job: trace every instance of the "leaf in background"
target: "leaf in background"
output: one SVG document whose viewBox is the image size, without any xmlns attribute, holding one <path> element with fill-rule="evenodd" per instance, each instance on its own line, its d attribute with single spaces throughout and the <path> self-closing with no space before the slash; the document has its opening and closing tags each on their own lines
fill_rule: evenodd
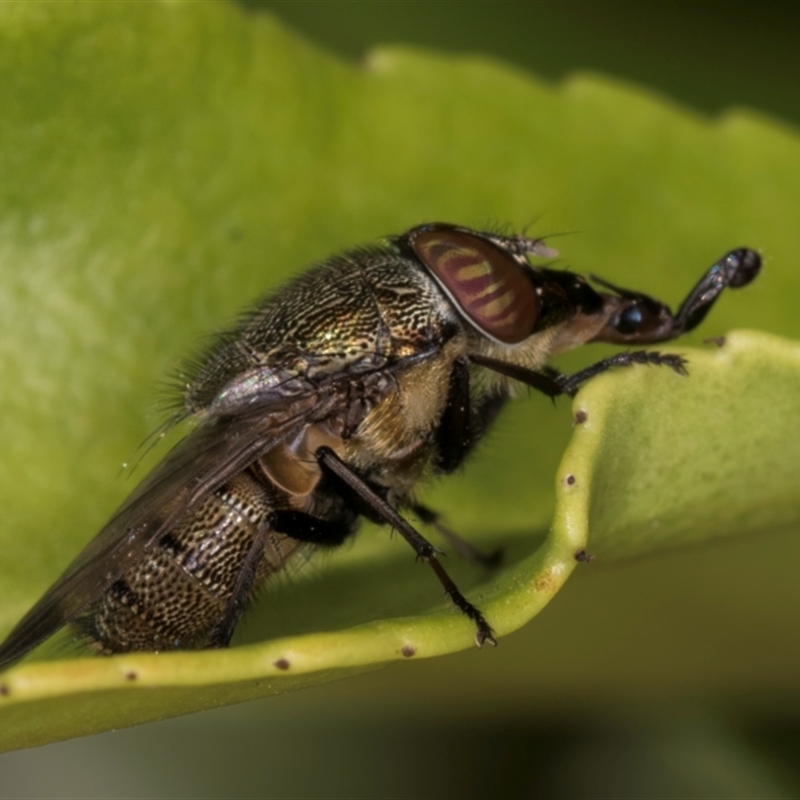
<svg viewBox="0 0 800 800">
<path fill-rule="evenodd" d="M 224 325 L 240 307 L 316 258 L 435 218 L 470 225 L 535 223 L 536 234 L 582 231 L 557 241 L 568 266 L 678 302 L 704 269 L 729 248 L 743 244 L 764 250 L 767 268 L 755 286 L 723 298 L 694 340 L 744 324 L 791 336 L 798 335 L 794 218 L 800 193 L 800 148 L 793 132 L 743 113 L 711 123 L 636 90 L 594 77 L 578 77 L 556 89 L 489 60 L 448 58 L 399 48 L 376 51 L 362 68 L 343 64 L 297 39 L 268 18 L 226 4 L 21 4 L 0 5 L 0 291 L 2 403 L 0 629 L 8 630 L 106 519 L 134 483 L 113 477 L 159 419 L 149 411 L 155 386 L 202 334 Z M 718 523 L 743 472 L 761 476 L 759 491 L 778 485 L 795 463 L 793 426 L 763 405 L 789 413 L 796 370 L 791 345 L 742 337 L 720 352 L 692 355 L 693 373 L 686 381 L 663 370 L 633 370 L 604 378 L 578 398 L 595 404 L 564 461 L 592 481 L 563 494 L 546 547 L 536 551 L 553 513 L 552 479 L 571 426 L 566 402 L 555 412 L 542 397 L 516 403 L 464 474 L 434 487 L 427 496 L 457 530 L 507 546 L 507 565 L 491 576 L 453 562 L 459 582 L 503 634 L 530 620 L 565 580 L 586 535 L 586 514 L 599 531 L 598 554 L 638 552 L 698 538 L 693 508 L 665 509 L 647 494 L 663 490 L 619 454 L 639 453 L 648 464 L 698 464 L 675 487 L 707 481 L 700 520 Z M 229 651 L 24 663 L 2 676 L 0 742 L 8 750 L 315 684 L 399 658 L 410 644 L 419 658 L 473 646 L 470 625 L 440 600 L 435 580 L 383 532 L 369 532 L 312 578 L 280 582 L 257 607 Z M 781 490 L 775 513 L 763 515 L 775 496 L 739 496 L 732 527 L 718 526 L 717 535 L 796 521 L 798 509 Z M 760 413 L 746 464 L 734 455 Z M 727 425 L 709 427 L 707 416 L 691 417 L 705 401 Z M 654 518 L 662 522 L 657 544 L 640 535 Z M 633 501 L 621 481 L 632 477 L 643 482 Z M 650 435 L 652 421 L 681 435 Z M 613 411 L 639 409 L 635 423 Z M 581 351 L 567 366 L 592 359 Z M 758 383 L 762 363 L 770 381 Z M 735 356 L 743 369 L 726 368 Z"/>
</svg>

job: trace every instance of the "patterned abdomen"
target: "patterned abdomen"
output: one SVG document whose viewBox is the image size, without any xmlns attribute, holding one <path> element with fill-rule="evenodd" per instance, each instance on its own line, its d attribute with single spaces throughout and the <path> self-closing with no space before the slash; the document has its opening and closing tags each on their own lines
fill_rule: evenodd
<svg viewBox="0 0 800 800">
<path fill-rule="evenodd" d="M 264 531 L 272 504 L 268 489 L 247 473 L 241 473 L 205 498 L 195 510 L 152 545 L 145 557 L 113 583 L 78 622 L 78 627 L 91 641 L 96 649 L 107 654 L 138 650 L 152 651 L 189 647 L 203 642 L 225 612 L 240 570 L 257 534 L 265 535 L 265 550 L 257 571 L 256 588 L 270 575 L 280 570 L 301 544 L 296 540 L 274 531 Z"/>
</svg>

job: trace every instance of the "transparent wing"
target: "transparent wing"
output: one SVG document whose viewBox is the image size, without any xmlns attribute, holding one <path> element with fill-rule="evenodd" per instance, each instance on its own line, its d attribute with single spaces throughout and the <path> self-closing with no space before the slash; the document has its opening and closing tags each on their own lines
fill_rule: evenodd
<svg viewBox="0 0 800 800">
<path fill-rule="evenodd" d="M 310 391 L 303 396 L 277 397 L 274 403 L 263 402 L 251 413 L 207 419 L 173 448 L 165 458 L 139 485 L 100 532 L 82 551 L 64 573 L 17 625 L 0 648 L 0 666 L 19 658 L 74 619 L 114 581 L 141 558 L 144 550 L 155 540 L 168 531 L 205 496 L 282 440 L 293 436 L 312 418 L 319 419 L 334 412 L 339 400 L 334 393 L 322 398 L 319 391 Z"/>
</svg>

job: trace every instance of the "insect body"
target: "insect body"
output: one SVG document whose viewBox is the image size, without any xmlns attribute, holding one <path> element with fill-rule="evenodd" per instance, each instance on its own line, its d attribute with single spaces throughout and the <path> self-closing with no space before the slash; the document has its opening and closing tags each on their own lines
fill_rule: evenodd
<svg viewBox="0 0 800 800">
<path fill-rule="evenodd" d="M 393 526 L 434 570 L 454 604 L 475 623 L 477 645 L 495 641 L 487 620 L 448 577 L 431 545 L 400 513 L 412 509 L 425 521 L 436 521 L 434 513 L 414 502 L 414 489 L 425 475 L 455 471 L 490 426 L 517 382 L 551 395 L 573 395 L 585 380 L 611 367 L 639 363 L 663 364 L 683 373 L 681 357 L 638 349 L 605 359 L 569 377 L 544 366 L 550 357 L 587 342 L 642 344 L 670 340 L 698 325 L 724 288 L 744 286 L 758 274 L 761 263 L 757 252 L 735 249 L 711 267 L 675 314 L 655 299 L 596 280 L 606 291 L 597 291 L 579 275 L 531 265 L 528 258 L 555 255 L 541 240 L 479 232 L 440 222 L 417 227 L 379 247 L 359 250 L 323 262 L 262 302 L 231 332 L 224 334 L 192 371 L 177 418 L 194 417 L 198 424 L 153 471 L 0 646 L 0 665 L 16 660 L 68 622 L 74 624 L 101 653 L 227 645 L 243 609 L 260 585 L 307 545 L 338 545 L 353 533 L 361 516 Z"/>
</svg>

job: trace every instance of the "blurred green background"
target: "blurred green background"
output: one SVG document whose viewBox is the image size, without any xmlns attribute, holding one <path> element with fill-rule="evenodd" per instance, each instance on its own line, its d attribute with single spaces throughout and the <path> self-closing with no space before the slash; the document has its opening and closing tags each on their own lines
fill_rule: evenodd
<svg viewBox="0 0 800 800">
<path fill-rule="evenodd" d="M 667 676 L 648 677 L 637 671 L 648 658 L 621 665 L 614 661 L 614 638 L 636 612 L 647 614 L 649 585 L 659 580 L 660 565 L 646 563 L 618 565 L 614 593 L 602 595 L 608 605 L 607 628 L 589 631 L 575 647 L 575 661 L 596 660 L 596 670 L 622 669 L 631 689 L 618 698 L 592 697 L 585 687 L 576 687 L 574 707 L 549 701 L 545 690 L 517 706 L 472 707 L 467 687 L 460 704 L 444 704 L 436 719 L 425 709 L 426 684 L 445 673 L 458 686 L 502 680 L 502 664 L 531 653 L 526 631 L 506 640 L 496 653 L 469 653 L 429 662 L 413 663 L 280 698 L 0 757 L 0 797 L 255 797 L 791 797 L 800 794 L 800 771 L 795 764 L 800 742 L 800 722 L 776 692 L 772 703 L 748 703 L 746 675 L 741 678 L 741 704 L 721 703 L 717 697 L 673 698 Z M 710 116 L 729 106 L 748 106 L 795 125 L 800 123 L 800 95 L 797 91 L 798 12 L 789 3 L 571 2 L 292 2 L 242 3 L 252 13 L 273 13 L 316 43 L 357 62 L 374 43 L 408 43 L 450 52 L 486 53 L 555 81 L 577 70 L 601 72 L 646 86 Z M 556 631 L 598 601 L 594 577 L 570 587 L 537 622 L 537 639 L 548 642 L 548 630 Z M 728 559 L 748 559 L 748 542 L 731 549 L 669 556 L 673 569 L 702 571 Z M 639 599 L 642 609 L 629 609 L 630 597 Z"/>
</svg>

